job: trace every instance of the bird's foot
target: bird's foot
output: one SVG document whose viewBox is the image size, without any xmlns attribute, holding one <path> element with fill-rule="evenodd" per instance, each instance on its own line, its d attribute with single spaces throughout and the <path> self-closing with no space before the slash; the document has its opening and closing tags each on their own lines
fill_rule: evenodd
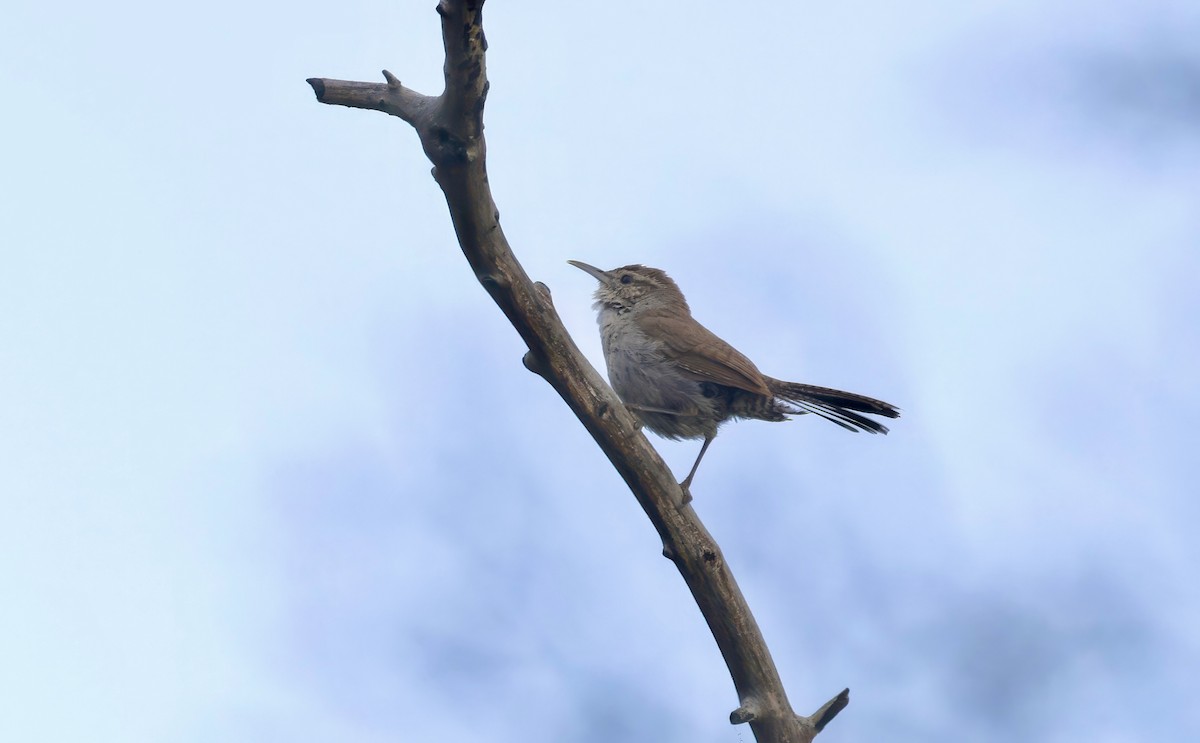
<svg viewBox="0 0 1200 743">
<path fill-rule="evenodd" d="M 690 492 L 690 482 L 686 480 L 680 484 L 682 495 L 679 507 L 681 508 L 689 504 L 693 499 L 692 495 Z"/>
</svg>

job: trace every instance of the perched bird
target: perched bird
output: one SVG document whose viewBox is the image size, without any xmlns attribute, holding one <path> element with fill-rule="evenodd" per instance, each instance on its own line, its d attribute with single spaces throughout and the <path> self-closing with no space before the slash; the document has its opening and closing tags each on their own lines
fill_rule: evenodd
<svg viewBox="0 0 1200 743">
<path fill-rule="evenodd" d="M 863 413 L 897 419 L 900 410 L 886 402 L 839 390 L 779 380 L 762 374 L 751 360 L 693 319 L 686 299 L 674 281 L 663 270 L 634 264 L 606 271 L 575 260 L 568 262 L 600 281 L 594 296 L 610 384 L 631 412 L 650 430 L 669 439 L 704 439 L 698 457 L 681 485 L 687 501 L 691 499 L 689 489 L 699 464 L 722 423 L 733 418 L 785 421 L 789 415 L 815 414 L 849 430 L 886 434 L 888 429 Z"/>
</svg>

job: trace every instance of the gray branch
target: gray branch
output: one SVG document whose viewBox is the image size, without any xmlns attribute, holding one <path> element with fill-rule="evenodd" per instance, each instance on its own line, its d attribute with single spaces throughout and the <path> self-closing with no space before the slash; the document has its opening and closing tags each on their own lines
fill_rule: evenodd
<svg viewBox="0 0 1200 743">
<path fill-rule="evenodd" d="M 635 419 L 578 349 L 556 313 L 547 286 L 531 281 L 514 255 L 504 235 L 487 178 L 482 116 L 488 89 L 485 60 L 487 44 L 481 22 L 482 0 L 442 0 L 438 6 L 445 50 L 445 90 L 438 97 L 422 95 L 403 86 L 395 76 L 385 70 L 383 84 L 316 78 L 308 79 L 321 103 L 376 110 L 397 116 L 413 126 L 434 168 L 433 175 L 444 193 L 462 251 L 480 281 L 528 346 L 523 365 L 549 382 L 584 425 L 628 485 L 661 537 L 664 555 L 674 562 L 692 593 L 722 653 L 739 696 L 739 707 L 729 716 L 732 724 L 749 723 L 758 743 L 809 743 L 848 702 L 848 689 L 840 693 L 807 718 L 794 713 L 760 631 L 722 553 L 684 497 L 671 472 L 641 432 Z"/>
</svg>

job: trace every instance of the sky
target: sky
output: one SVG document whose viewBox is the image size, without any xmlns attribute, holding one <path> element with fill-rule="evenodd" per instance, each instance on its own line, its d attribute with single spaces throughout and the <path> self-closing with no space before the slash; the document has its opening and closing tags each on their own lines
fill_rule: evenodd
<svg viewBox="0 0 1200 743">
<path fill-rule="evenodd" d="M 727 724 L 738 699 L 707 628 L 634 498 L 551 388 L 521 366 L 522 343 L 469 271 L 415 135 L 398 118 L 317 104 L 306 77 L 379 80 L 385 67 L 419 92 L 440 92 L 441 37 L 433 2 L 94 5 L 17 1 L 0 28 L 0 79 L 8 97 L 0 175 L 0 739 L 51 741 L 688 741 L 748 743 L 751 731 Z M 1200 738 L 1200 612 L 1196 435 L 1200 370 L 1200 9 L 1192 2 L 787 3 L 757 13 L 738 3 L 539 5 L 495 0 L 487 5 L 489 175 L 507 236 L 528 274 L 550 286 L 562 319 L 592 362 L 603 369 L 588 277 L 565 262 L 662 267 L 679 282 L 698 319 L 773 376 L 875 395 L 904 409 L 887 438 L 853 435 L 818 420 L 726 425 L 692 486 L 695 510 L 720 543 L 772 650 L 794 708 L 807 715 L 848 685 L 852 700 L 821 741 L 1180 741 Z M 678 474 L 686 473 L 699 444 L 650 438 Z"/>
</svg>

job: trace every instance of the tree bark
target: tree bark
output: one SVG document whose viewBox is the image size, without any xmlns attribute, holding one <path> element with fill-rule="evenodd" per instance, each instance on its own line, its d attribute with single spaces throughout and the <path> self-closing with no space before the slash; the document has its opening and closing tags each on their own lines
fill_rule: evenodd
<svg viewBox="0 0 1200 743">
<path fill-rule="evenodd" d="M 739 706 L 730 715 L 731 724 L 749 723 L 758 743 L 808 743 L 848 704 L 849 690 L 843 690 L 809 716 L 794 713 L 760 630 L 717 544 L 702 524 L 668 468 L 640 430 L 636 420 L 580 352 L 556 314 L 547 286 L 531 281 L 515 257 L 503 233 L 487 177 L 482 115 L 488 90 L 485 61 L 487 43 L 481 21 L 482 0 L 441 0 L 438 6 L 445 50 L 445 89 L 440 96 L 426 96 L 409 89 L 385 69 L 383 84 L 314 78 L 308 80 L 321 103 L 381 111 L 399 117 L 414 127 L 433 166 L 433 175 L 445 195 L 460 246 L 477 277 L 528 346 L 523 365 L 549 382 L 588 430 L 631 489 L 661 537 L 664 555 L 674 562 L 691 591 L 723 655 L 738 694 Z"/>
</svg>

